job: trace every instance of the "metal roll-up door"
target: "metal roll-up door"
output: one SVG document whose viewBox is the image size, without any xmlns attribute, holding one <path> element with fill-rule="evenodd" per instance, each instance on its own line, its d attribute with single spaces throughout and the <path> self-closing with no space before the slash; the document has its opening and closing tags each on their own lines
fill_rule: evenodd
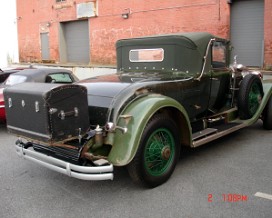
<svg viewBox="0 0 272 218">
<path fill-rule="evenodd" d="M 263 64 L 263 50 L 264 28 L 264 0 L 233 0 L 231 6 L 231 40 L 234 47 L 234 49 L 231 56 L 238 55 L 238 62 L 247 66 L 256 66 L 261 67 Z"/>
<path fill-rule="evenodd" d="M 88 20 L 83 20 L 79 21 L 67 22 L 62 24 L 64 40 L 65 40 L 66 50 L 65 48 L 66 56 L 66 62 L 73 63 L 89 63 L 90 61 L 89 30 Z"/>
</svg>

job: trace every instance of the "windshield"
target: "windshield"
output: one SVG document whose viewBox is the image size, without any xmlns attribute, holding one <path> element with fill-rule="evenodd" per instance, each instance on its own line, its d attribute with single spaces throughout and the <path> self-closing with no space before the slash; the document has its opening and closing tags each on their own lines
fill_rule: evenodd
<svg viewBox="0 0 272 218">
<path fill-rule="evenodd" d="M 5 80 L 5 85 L 9 86 L 25 82 L 27 79 L 27 77 L 26 76 L 18 75 L 10 75 L 6 81 Z"/>
</svg>

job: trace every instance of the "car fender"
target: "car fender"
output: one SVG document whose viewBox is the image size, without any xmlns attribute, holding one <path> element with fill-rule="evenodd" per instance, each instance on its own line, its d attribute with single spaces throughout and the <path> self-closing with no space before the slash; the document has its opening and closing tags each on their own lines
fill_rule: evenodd
<svg viewBox="0 0 272 218">
<path fill-rule="evenodd" d="M 267 80 L 262 83 L 263 87 L 263 90 L 264 94 L 260 105 L 254 116 L 250 119 L 245 121 L 246 126 L 247 125 L 251 125 L 255 123 L 261 116 L 269 100 L 269 99 L 272 95 L 272 84 L 271 80 Z"/>
<path fill-rule="evenodd" d="M 153 115 L 161 109 L 166 108 L 171 108 L 176 110 L 182 115 L 183 121 L 183 125 L 187 125 L 180 129 L 181 133 L 185 128 L 187 143 L 191 141 L 191 128 L 189 118 L 186 111 L 182 105 L 175 100 L 169 97 L 161 95 L 155 94 L 147 95 L 136 100 L 130 103 L 123 111 L 119 117 L 117 122 L 117 126 L 124 127 L 128 128 L 126 134 L 118 129 L 115 130 L 112 149 L 109 154 L 108 159 L 113 165 L 118 166 L 123 166 L 128 164 L 132 160 L 136 153 L 145 127 L 148 122 Z M 125 121 L 127 120 L 122 117 L 127 117 L 127 116 L 131 117 L 129 121 Z"/>
<path fill-rule="evenodd" d="M 269 99 L 272 95 L 272 85 L 271 80 L 266 80 L 268 81 L 263 81 L 263 83 L 262 83 L 264 95 L 263 94 L 262 100 L 255 114 L 249 119 L 241 121 L 244 124 L 243 127 L 249 126 L 255 123 L 258 119 L 262 117 L 262 114 L 269 100 Z"/>
</svg>

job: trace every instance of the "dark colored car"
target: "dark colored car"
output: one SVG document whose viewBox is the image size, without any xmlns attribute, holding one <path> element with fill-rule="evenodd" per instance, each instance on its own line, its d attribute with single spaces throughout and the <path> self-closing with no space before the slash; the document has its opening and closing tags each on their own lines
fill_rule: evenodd
<svg viewBox="0 0 272 218">
<path fill-rule="evenodd" d="M 42 86 L 27 83 L 11 87 L 5 90 L 8 130 L 21 137 L 16 144 L 16 149 L 19 155 L 49 168 L 76 178 L 88 180 L 98 180 L 113 179 L 113 166 L 126 166 L 133 181 L 151 187 L 157 186 L 168 180 L 172 173 L 179 158 L 182 146 L 194 148 L 250 125 L 262 118 L 264 129 L 272 129 L 272 82 L 263 80 L 259 73 L 249 71 L 244 67 L 236 62 L 230 63 L 231 46 L 229 41 L 212 35 L 208 33 L 186 33 L 180 34 L 165 35 L 119 40 L 116 45 L 118 74 L 88 79 L 77 84 L 59 86 L 46 84 Z"/>
<path fill-rule="evenodd" d="M 8 70 L 4 71 L 0 70 L 0 83 L 1 85 L 4 81 L 5 83 L 5 81 L 9 76 L 11 74 L 20 71 L 18 70 Z"/>
<path fill-rule="evenodd" d="M 25 68 L 18 68 L 13 70 L 5 71 L 7 76 L 8 75 L 4 82 L 0 85 L 0 122 L 4 122 L 6 118 L 5 113 L 5 105 L 3 93 L 4 88 L 15 85 L 21 83 L 28 82 L 49 83 L 73 83 L 78 81 L 78 79 L 73 75 L 71 71 L 63 69 L 39 68 L 41 69 L 28 68 L 24 69 Z"/>
<path fill-rule="evenodd" d="M 0 69 L 0 87 L 1 85 L 1 84 L 5 82 L 5 81 L 9 76 L 10 75 L 14 73 L 18 72 L 22 70 L 29 69 L 36 69 L 31 65 L 28 67 L 19 67 L 7 70 L 4 70 Z"/>
<path fill-rule="evenodd" d="M 0 71 L 0 85 L 5 82 L 5 81 L 9 76 L 9 75 L 17 72 L 21 70 L 19 69 L 12 69 L 10 70 L 3 70 L 5 71 L 1 70 Z"/>
</svg>

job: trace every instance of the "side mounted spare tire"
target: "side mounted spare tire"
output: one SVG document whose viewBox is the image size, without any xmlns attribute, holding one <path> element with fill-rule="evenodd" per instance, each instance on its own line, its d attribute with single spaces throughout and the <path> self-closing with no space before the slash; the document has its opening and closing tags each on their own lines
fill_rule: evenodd
<svg viewBox="0 0 272 218">
<path fill-rule="evenodd" d="M 261 80 L 259 76 L 252 74 L 247 74 L 243 79 L 241 83 L 238 95 L 238 105 L 239 117 L 244 120 L 246 119 L 250 119 L 256 112 L 261 102 L 262 98 L 264 94 Z"/>
<path fill-rule="evenodd" d="M 271 130 L 272 130 L 272 96 L 270 96 L 270 97 L 263 113 L 263 125 L 264 129 Z"/>
</svg>

